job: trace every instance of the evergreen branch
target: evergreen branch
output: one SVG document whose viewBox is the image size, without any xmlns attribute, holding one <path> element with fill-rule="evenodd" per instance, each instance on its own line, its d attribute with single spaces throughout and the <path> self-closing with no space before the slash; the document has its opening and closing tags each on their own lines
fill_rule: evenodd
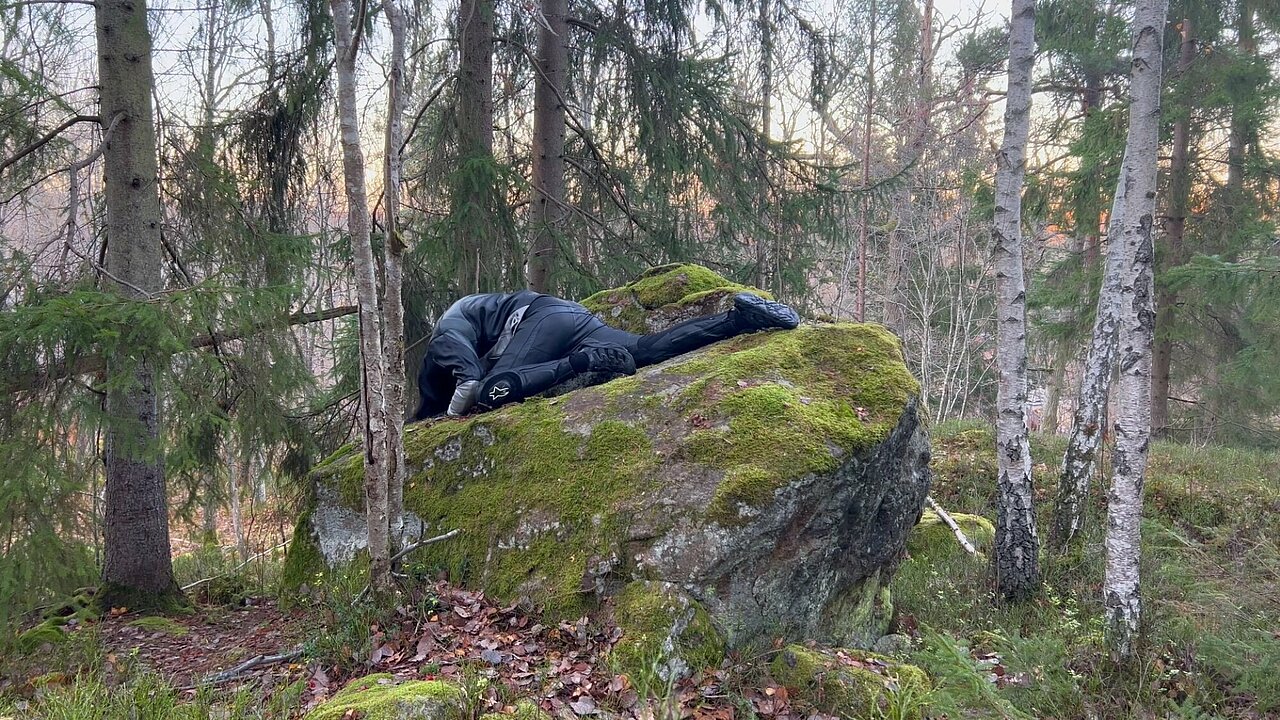
<svg viewBox="0 0 1280 720">
<path fill-rule="evenodd" d="M 82 357 L 72 361 L 59 361 L 35 372 L 9 376 L 0 386 L 0 394 L 6 395 L 21 392 L 40 390 L 52 383 L 69 377 L 100 372 L 106 368 L 105 358 L 95 355 Z M 350 304 L 318 311 L 294 313 L 283 322 L 267 321 L 256 324 L 247 329 L 198 335 L 191 341 L 189 349 L 194 350 L 205 348 L 223 342 L 242 339 L 262 331 L 326 321 L 354 314 L 358 308 Z"/>
<path fill-rule="evenodd" d="M 90 122 L 101 123 L 101 117 L 92 115 L 77 115 L 70 118 L 41 138 L 22 149 L 16 154 L 0 162 L 0 173 L 26 156 L 34 152 L 53 140 L 70 127 L 83 122 Z"/>
</svg>

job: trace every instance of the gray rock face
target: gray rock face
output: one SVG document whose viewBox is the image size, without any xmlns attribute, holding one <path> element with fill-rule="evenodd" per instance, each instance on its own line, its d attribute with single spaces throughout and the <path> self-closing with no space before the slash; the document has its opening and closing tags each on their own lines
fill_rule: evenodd
<svg viewBox="0 0 1280 720">
<path fill-rule="evenodd" d="M 639 580 L 682 592 L 704 611 L 731 648 L 775 637 L 868 647 L 884 633 L 891 610 L 887 585 L 930 488 L 928 440 L 917 408 L 918 385 L 905 368 L 896 337 L 875 325 L 820 324 L 735 338 L 608 383 L 466 419 L 417 424 L 406 435 L 407 466 L 415 470 L 404 497 L 427 535 L 459 529 L 458 537 L 415 552 L 414 561 L 507 601 L 527 597 L 554 616 L 574 617 L 612 603 L 608 599 Z M 309 577 L 305 564 L 348 554 L 362 541 L 356 523 L 361 505 L 361 454 L 350 451 L 323 464 L 316 474 L 317 499 L 291 548 L 286 577 Z"/>
</svg>

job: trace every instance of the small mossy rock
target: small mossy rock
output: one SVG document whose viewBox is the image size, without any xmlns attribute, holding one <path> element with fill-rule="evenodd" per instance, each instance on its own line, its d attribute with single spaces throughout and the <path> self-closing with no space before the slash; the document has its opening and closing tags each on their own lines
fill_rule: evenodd
<svg viewBox="0 0 1280 720">
<path fill-rule="evenodd" d="M 951 528 L 940 519 L 938 515 L 931 510 L 926 510 L 922 515 L 920 521 L 912 530 L 908 538 L 907 548 L 912 559 L 932 562 L 950 560 L 968 554 L 959 542 Z M 952 518 L 979 552 L 984 552 L 992 545 L 995 533 L 993 524 L 985 518 L 977 515 L 961 513 L 950 513 Z"/>
<path fill-rule="evenodd" d="M 659 582 L 637 581 L 629 584 L 612 598 L 614 618 L 623 635 L 610 652 L 609 662 L 614 671 L 634 677 L 654 677 L 665 682 L 679 680 L 697 671 L 718 666 L 725 656 L 724 639 L 703 607 L 672 584 Z"/>
<path fill-rule="evenodd" d="M 630 332 L 641 334 L 659 332 L 685 320 L 731 310 L 733 296 L 741 292 L 748 292 L 772 299 L 770 294 L 759 289 L 735 283 L 702 266 L 689 264 L 672 264 L 651 268 L 635 281 L 623 287 L 600 292 L 583 300 L 582 304 L 608 324 Z"/>
<path fill-rule="evenodd" d="M 798 700 L 824 713 L 846 718 L 899 717 L 917 719 L 923 717 L 924 699 L 931 690 L 931 683 L 923 671 L 912 665 L 899 663 L 886 657 L 858 650 L 811 648 L 791 644 L 777 654 L 770 665 L 770 674 L 778 684 L 786 687 L 793 701 Z"/>
<path fill-rule="evenodd" d="M 431 681 L 409 680 L 398 683 L 391 674 L 374 674 L 354 680 L 334 696 L 304 716 L 304 720 L 345 720 L 356 717 L 366 720 L 447 720 L 456 716 L 462 693 L 458 686 L 446 681 Z"/>
<path fill-rule="evenodd" d="M 552 720 L 552 716 L 543 710 L 531 700 L 521 699 L 507 711 L 486 713 L 480 716 L 480 720 Z"/>
<path fill-rule="evenodd" d="M 67 633 L 63 628 L 69 621 L 69 617 L 55 616 L 46 619 L 18 635 L 15 645 L 20 653 L 30 653 L 47 644 L 57 644 L 66 639 Z"/>
<path fill-rule="evenodd" d="M 528 597 L 554 618 L 579 618 L 635 579 L 672 583 L 703 607 L 731 648 L 778 636 L 842 645 L 873 642 L 885 632 L 888 582 L 929 491 L 928 439 L 917 410 L 919 386 L 906 368 L 897 338 L 881 326 L 868 324 L 806 324 L 795 330 L 754 333 L 727 340 L 610 382 L 461 419 L 434 420 L 407 427 L 405 506 L 426 536 L 460 529 L 459 536 L 415 550 L 413 564 L 506 602 Z M 284 574 L 295 579 L 314 578 L 356 555 L 364 539 L 361 453 L 349 446 L 314 469 L 314 497 L 297 529 Z M 689 284 L 694 294 L 708 292 L 700 283 Z"/>
</svg>

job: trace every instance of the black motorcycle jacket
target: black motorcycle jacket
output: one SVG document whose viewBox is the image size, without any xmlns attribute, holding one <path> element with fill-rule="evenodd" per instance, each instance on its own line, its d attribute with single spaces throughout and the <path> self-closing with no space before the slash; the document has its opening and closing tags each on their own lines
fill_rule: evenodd
<svg viewBox="0 0 1280 720">
<path fill-rule="evenodd" d="M 439 318 L 427 346 L 426 356 L 418 377 L 421 403 L 414 419 L 433 417 L 444 412 L 457 385 L 463 382 L 482 379 L 488 371 L 489 363 L 484 359 L 501 335 L 509 317 L 516 309 L 528 305 L 542 294 L 525 290 L 506 294 L 493 293 L 469 295 L 457 301 Z"/>
</svg>

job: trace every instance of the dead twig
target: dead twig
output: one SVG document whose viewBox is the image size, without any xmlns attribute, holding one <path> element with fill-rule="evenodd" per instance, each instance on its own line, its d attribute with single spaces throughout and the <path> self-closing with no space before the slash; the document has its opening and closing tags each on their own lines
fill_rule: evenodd
<svg viewBox="0 0 1280 720">
<path fill-rule="evenodd" d="M 233 568 L 210 577 L 201 579 L 181 587 L 182 592 L 186 592 L 200 585 L 236 572 L 253 561 L 287 545 L 290 541 L 286 541 L 252 556 Z"/>
<path fill-rule="evenodd" d="M 963 548 L 972 555 L 977 556 L 979 553 L 956 522 L 931 496 L 927 496 L 926 501 L 935 513 L 952 531 Z"/>
<path fill-rule="evenodd" d="M 300 644 L 289 651 L 271 655 L 258 655 L 232 668 L 207 677 L 200 681 L 197 685 L 212 685 L 224 683 L 239 678 L 251 670 L 262 667 L 290 661 L 302 655 L 304 647 Z M 195 685 L 184 688 L 184 690 L 195 689 Z"/>
<path fill-rule="evenodd" d="M 416 542 L 403 549 L 390 558 L 390 564 L 394 564 L 412 552 L 429 545 L 449 539 L 456 536 L 461 532 L 460 529 L 455 529 L 446 533 L 430 538 Z M 365 599 L 371 589 L 371 585 L 366 585 L 355 599 L 357 603 Z"/>
</svg>

